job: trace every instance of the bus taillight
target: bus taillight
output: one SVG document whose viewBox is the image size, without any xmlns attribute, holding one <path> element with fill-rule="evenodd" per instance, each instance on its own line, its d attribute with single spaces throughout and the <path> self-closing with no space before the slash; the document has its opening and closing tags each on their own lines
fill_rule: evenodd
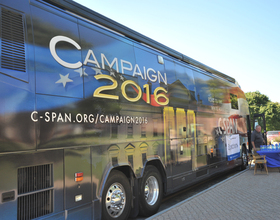
<svg viewBox="0 0 280 220">
<path fill-rule="evenodd" d="M 79 173 L 75 173 L 75 181 L 78 182 L 82 181 L 83 179 L 83 172 L 77 172 Z"/>
</svg>

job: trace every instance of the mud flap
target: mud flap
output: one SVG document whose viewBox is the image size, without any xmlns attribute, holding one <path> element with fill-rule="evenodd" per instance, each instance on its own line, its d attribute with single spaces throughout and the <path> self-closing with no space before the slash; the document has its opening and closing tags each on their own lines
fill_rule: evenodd
<svg viewBox="0 0 280 220">
<path fill-rule="evenodd" d="M 132 200 L 132 204 L 131 211 L 129 217 L 132 218 L 136 218 L 134 217 L 138 216 L 139 212 L 139 203 L 138 186 L 138 180 L 136 177 L 135 179 L 132 173 L 131 176 L 131 181 L 130 179 L 131 184 L 132 196 L 133 197 Z"/>
</svg>

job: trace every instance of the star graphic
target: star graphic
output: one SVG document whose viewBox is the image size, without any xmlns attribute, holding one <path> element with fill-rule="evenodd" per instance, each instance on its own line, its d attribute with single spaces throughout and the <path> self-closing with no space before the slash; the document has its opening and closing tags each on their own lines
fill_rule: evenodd
<svg viewBox="0 0 280 220">
<path fill-rule="evenodd" d="M 73 70 L 81 75 L 80 76 L 81 78 L 84 74 L 84 76 L 88 76 L 89 75 L 85 72 L 85 68 L 81 69 Z"/>
<path fill-rule="evenodd" d="M 120 78 L 123 82 L 124 81 L 124 77 L 121 75 L 120 74 Z"/>
<path fill-rule="evenodd" d="M 55 82 L 58 83 L 62 83 L 63 85 L 63 87 L 65 87 L 67 82 L 72 82 L 74 81 L 68 78 L 69 76 L 69 72 L 68 74 L 64 76 L 62 74 L 58 74 L 60 75 L 60 79 L 57 81 Z"/>
<path fill-rule="evenodd" d="M 102 73 L 101 69 L 96 68 L 92 67 L 92 68 L 96 73 L 96 75 L 101 74 L 102 74 Z"/>
<path fill-rule="evenodd" d="M 89 75 L 85 72 L 86 70 L 86 68 L 83 68 L 82 74 L 79 76 L 82 77 L 82 75 L 87 76 Z"/>
<path fill-rule="evenodd" d="M 110 75 L 116 78 L 115 73 L 112 71 L 110 71 Z"/>
</svg>

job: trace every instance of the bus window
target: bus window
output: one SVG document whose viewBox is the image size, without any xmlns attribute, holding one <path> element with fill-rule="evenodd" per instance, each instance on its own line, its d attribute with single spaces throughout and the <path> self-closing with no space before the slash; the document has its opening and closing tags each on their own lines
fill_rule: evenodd
<svg viewBox="0 0 280 220">
<path fill-rule="evenodd" d="M 210 106 L 212 107 L 207 109 L 214 111 L 220 110 L 220 109 L 225 98 L 227 94 L 227 90 L 223 84 L 220 80 L 204 74 L 194 71 L 194 75 L 196 88 L 196 95 L 198 103 L 204 105 L 205 107 Z"/>
<path fill-rule="evenodd" d="M 238 110 L 239 108 L 238 107 L 238 103 L 237 96 L 231 93 L 230 92 L 230 96 L 231 108 L 234 109 Z"/>
<path fill-rule="evenodd" d="M 184 108 L 186 109 L 190 107 L 189 105 L 195 103 L 195 96 L 193 78 L 192 70 L 188 69 L 184 66 L 179 64 L 175 64 L 176 79 L 177 80 L 171 83 L 169 81 L 169 86 L 168 90 L 170 95 L 170 105 L 175 107 Z"/>
<path fill-rule="evenodd" d="M 184 66 L 179 64 L 175 64 L 176 77 L 184 86 L 188 91 L 189 89 L 189 97 L 192 101 L 194 97 L 194 84 L 193 71 L 190 69 Z"/>
</svg>

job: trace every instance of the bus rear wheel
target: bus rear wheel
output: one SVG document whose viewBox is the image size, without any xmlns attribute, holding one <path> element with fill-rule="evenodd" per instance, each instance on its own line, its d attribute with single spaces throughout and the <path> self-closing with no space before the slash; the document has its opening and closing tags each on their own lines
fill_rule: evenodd
<svg viewBox="0 0 280 220">
<path fill-rule="evenodd" d="M 131 189 L 129 182 L 127 178 L 122 172 L 118 171 L 112 171 L 105 185 L 104 190 L 102 196 L 102 219 L 110 220 L 115 219 L 113 220 L 127 219 L 129 215 L 131 208 L 131 200 L 132 196 Z"/>
<path fill-rule="evenodd" d="M 160 174 L 158 170 L 153 166 L 147 166 L 147 167 L 143 176 L 141 180 L 140 181 L 139 200 L 139 204 L 140 208 L 139 212 L 141 216 L 150 216 L 154 214 L 158 211 L 161 201 L 163 192 L 162 179 Z"/>
<path fill-rule="evenodd" d="M 242 146 L 242 157 L 241 155 L 242 160 L 242 164 L 239 169 L 240 170 L 245 170 L 248 164 L 248 161 L 247 150 L 245 146 Z"/>
</svg>

